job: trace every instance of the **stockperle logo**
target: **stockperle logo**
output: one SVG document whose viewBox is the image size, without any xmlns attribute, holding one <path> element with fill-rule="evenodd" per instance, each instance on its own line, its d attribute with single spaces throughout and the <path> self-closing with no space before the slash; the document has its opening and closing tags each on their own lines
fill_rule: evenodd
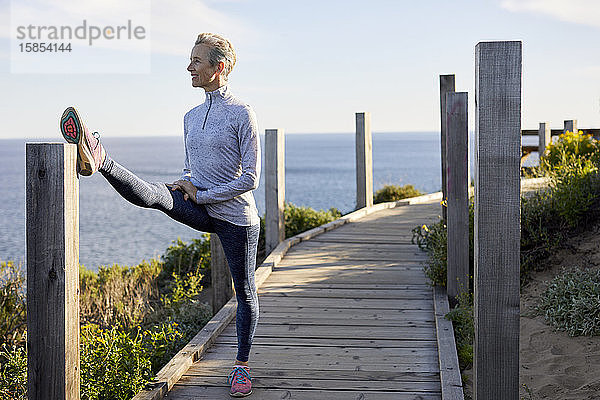
<svg viewBox="0 0 600 400">
<path fill-rule="evenodd" d="M 78 74 L 84 73 L 105 74 L 137 74 L 150 72 L 150 55 L 151 51 L 150 36 L 150 0 L 137 0 L 133 2 L 116 2 L 96 0 L 80 0 L 76 2 L 61 0 L 50 2 L 39 0 L 11 0 L 11 73 L 38 73 Z"/>
<path fill-rule="evenodd" d="M 132 20 L 127 20 L 126 24 L 114 26 L 107 25 L 103 26 L 90 25 L 87 20 L 84 19 L 81 25 L 74 27 L 68 25 L 58 26 L 41 26 L 37 25 L 19 26 L 16 29 L 16 39 L 21 40 L 42 41 L 46 40 L 51 41 L 61 41 L 77 39 L 82 40 L 86 40 L 90 46 L 96 41 L 100 39 L 109 40 L 142 40 L 146 39 L 146 27 L 139 25 L 134 25 Z"/>
</svg>

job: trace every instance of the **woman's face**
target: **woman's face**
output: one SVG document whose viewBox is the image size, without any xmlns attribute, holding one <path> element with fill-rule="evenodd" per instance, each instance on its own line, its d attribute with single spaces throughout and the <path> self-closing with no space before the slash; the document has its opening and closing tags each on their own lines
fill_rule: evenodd
<svg viewBox="0 0 600 400">
<path fill-rule="evenodd" d="M 192 87 L 201 87 L 205 89 L 205 91 L 212 91 L 219 88 L 219 83 L 218 74 L 219 67 L 218 65 L 213 67 L 210 65 L 208 57 L 209 47 L 203 44 L 193 46 L 190 58 L 190 63 L 187 69 L 191 74 L 192 82 Z"/>
</svg>

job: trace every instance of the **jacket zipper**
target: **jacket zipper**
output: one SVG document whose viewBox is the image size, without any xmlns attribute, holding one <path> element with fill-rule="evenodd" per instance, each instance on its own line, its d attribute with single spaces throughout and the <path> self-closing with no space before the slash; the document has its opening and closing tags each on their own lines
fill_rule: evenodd
<svg viewBox="0 0 600 400">
<path fill-rule="evenodd" d="M 203 125 L 203 130 L 205 129 L 205 125 L 207 120 L 208 115 L 212 105 L 212 97 L 209 93 L 209 106 L 206 113 L 205 118 Z"/>
</svg>

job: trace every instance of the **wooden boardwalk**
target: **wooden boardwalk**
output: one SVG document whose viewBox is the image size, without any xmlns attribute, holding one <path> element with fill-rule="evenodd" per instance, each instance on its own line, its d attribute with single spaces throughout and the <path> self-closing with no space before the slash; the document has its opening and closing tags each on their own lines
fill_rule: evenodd
<svg viewBox="0 0 600 400">
<path fill-rule="evenodd" d="M 437 221 L 440 211 L 439 200 L 428 204 L 405 206 L 379 211 L 303 242 L 291 248 L 259 290 L 261 315 L 250 357 L 253 380 L 253 399 L 329 399 L 441 399 L 441 386 L 432 289 L 427 283 L 422 264 L 426 257 L 411 241 L 411 229 L 418 225 Z M 226 380 L 236 354 L 235 319 L 221 334 L 198 362 L 194 363 L 164 398 L 176 400 L 229 398 Z"/>
</svg>

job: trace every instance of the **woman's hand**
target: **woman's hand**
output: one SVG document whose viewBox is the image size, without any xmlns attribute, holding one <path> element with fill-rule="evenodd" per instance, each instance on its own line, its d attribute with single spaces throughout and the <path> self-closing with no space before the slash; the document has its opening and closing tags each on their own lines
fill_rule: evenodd
<svg viewBox="0 0 600 400">
<path fill-rule="evenodd" d="M 184 180 L 178 180 L 169 185 L 172 191 L 179 190 L 183 193 L 184 200 L 192 199 L 192 201 L 196 202 L 196 194 L 198 190 L 190 181 Z"/>
</svg>

